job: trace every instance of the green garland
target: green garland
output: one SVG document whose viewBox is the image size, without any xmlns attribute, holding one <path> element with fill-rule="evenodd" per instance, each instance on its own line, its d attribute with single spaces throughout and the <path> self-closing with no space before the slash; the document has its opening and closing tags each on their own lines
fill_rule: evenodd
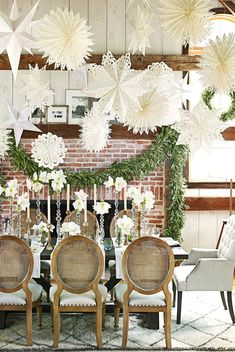
<svg viewBox="0 0 235 352">
<path fill-rule="evenodd" d="M 223 112 L 220 116 L 220 120 L 224 121 L 228 121 L 234 119 L 235 117 L 235 91 L 233 91 L 229 93 L 229 94 L 231 98 L 231 104 L 228 110 L 229 111 Z M 212 110 L 213 108 L 211 102 L 216 92 L 215 90 L 211 89 L 206 89 L 202 94 L 202 99 L 204 102 L 208 107 L 208 108 Z"/>
<path fill-rule="evenodd" d="M 69 183 L 74 187 L 91 187 L 95 184 L 102 185 L 109 175 L 115 178 L 120 175 L 128 182 L 134 179 L 142 179 L 157 168 L 162 165 L 167 158 L 170 162 L 170 180 L 168 185 L 170 201 L 170 205 L 168 209 L 168 225 L 165 234 L 181 241 L 181 232 L 184 222 L 184 212 L 185 208 L 184 197 L 185 182 L 183 176 L 183 170 L 188 154 L 188 147 L 176 144 L 178 137 L 178 133 L 169 127 L 165 127 L 156 137 L 150 147 L 141 155 L 119 163 L 115 162 L 109 167 L 104 170 L 99 169 L 91 171 L 85 171 L 75 172 L 65 171 Z M 34 161 L 24 150 L 21 146 L 17 147 L 13 141 L 9 154 L 11 163 L 15 170 L 22 170 L 27 177 L 32 177 L 34 173 L 45 169 L 39 167 Z"/>
</svg>

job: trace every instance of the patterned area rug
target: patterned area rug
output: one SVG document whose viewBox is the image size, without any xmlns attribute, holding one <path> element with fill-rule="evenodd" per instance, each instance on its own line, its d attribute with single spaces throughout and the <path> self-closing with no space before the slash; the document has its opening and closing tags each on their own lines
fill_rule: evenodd
<svg viewBox="0 0 235 352">
<path fill-rule="evenodd" d="M 199 350 L 203 351 L 210 350 L 220 350 L 235 351 L 235 325 L 232 325 L 228 311 L 223 310 L 223 308 L 219 293 L 203 293 L 185 292 L 183 296 L 182 321 L 180 325 L 176 325 L 176 309 L 172 309 L 172 344 L 173 350 Z M 52 351 L 52 335 L 50 314 L 43 314 L 43 326 L 42 330 L 38 330 L 37 326 L 36 315 L 33 316 L 33 348 L 27 348 L 25 336 L 26 330 L 24 314 L 12 314 L 8 315 L 7 324 L 7 329 L 0 331 L 0 350 L 5 351 L 23 350 L 40 351 Z M 61 341 L 59 350 L 63 351 L 96 350 L 95 327 L 95 314 L 63 314 L 61 318 Z M 151 330 L 147 328 L 147 320 L 145 315 L 130 315 L 129 337 L 128 342 L 128 349 L 133 350 L 165 350 L 165 345 L 162 316 L 160 318 L 160 330 Z M 105 330 L 103 334 L 103 346 L 104 350 L 121 350 L 122 328 L 122 318 L 120 318 L 120 326 L 118 331 L 114 331 L 114 320 L 112 315 L 107 314 Z M 235 293 L 233 293 L 233 300 L 235 306 Z"/>
</svg>

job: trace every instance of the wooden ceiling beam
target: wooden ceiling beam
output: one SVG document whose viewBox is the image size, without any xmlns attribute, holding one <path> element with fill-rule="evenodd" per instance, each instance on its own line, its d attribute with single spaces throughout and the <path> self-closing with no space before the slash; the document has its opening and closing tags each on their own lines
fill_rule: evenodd
<svg viewBox="0 0 235 352">
<path fill-rule="evenodd" d="M 163 61 L 170 67 L 175 71 L 186 71 L 197 70 L 199 69 L 198 64 L 199 64 L 200 56 L 178 55 L 148 55 L 144 56 L 140 55 L 131 55 L 132 68 L 134 69 L 141 70 L 145 69 L 150 65 L 155 62 L 159 62 Z M 29 64 L 33 66 L 37 64 L 41 68 L 46 65 L 46 60 L 48 59 L 42 57 L 42 55 L 33 55 L 25 54 L 21 56 L 19 67 L 20 70 L 28 70 Z M 0 55 L 0 70 L 9 70 L 11 69 L 9 61 L 8 56 L 4 54 L 5 55 Z M 94 55 L 86 62 L 89 64 L 95 63 L 100 64 L 102 59 L 102 55 Z M 46 66 L 46 70 L 54 70 L 54 65 L 50 65 Z M 121 55 L 113 55 L 117 58 L 121 57 Z"/>
<path fill-rule="evenodd" d="M 219 1 L 223 6 L 226 10 L 228 10 L 230 14 L 235 15 L 235 4 L 233 0 L 232 1 L 230 0 L 219 0 Z"/>
</svg>

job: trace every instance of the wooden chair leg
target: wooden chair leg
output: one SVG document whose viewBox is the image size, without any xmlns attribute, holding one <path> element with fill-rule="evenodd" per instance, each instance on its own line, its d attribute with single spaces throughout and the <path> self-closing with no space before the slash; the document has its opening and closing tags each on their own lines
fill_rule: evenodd
<svg viewBox="0 0 235 352">
<path fill-rule="evenodd" d="M 51 320 L 51 325 L 53 331 L 54 322 L 53 309 L 53 304 L 50 305 Z"/>
<path fill-rule="evenodd" d="M 123 349 L 126 348 L 128 339 L 128 331 L 129 319 L 129 315 L 128 306 L 123 306 L 123 330 L 122 343 L 122 347 Z"/>
<path fill-rule="evenodd" d="M 26 319 L 27 335 L 27 342 L 28 346 L 32 346 L 32 305 L 30 304 L 28 304 L 26 310 Z"/>
<path fill-rule="evenodd" d="M 173 298 L 172 307 L 175 307 L 176 297 L 176 286 L 173 280 L 172 281 L 172 286 L 173 294 Z"/>
<path fill-rule="evenodd" d="M 233 324 L 235 324 L 235 319 L 233 307 L 232 297 L 232 293 L 233 292 L 229 291 L 227 293 L 227 299 L 229 311 Z"/>
<path fill-rule="evenodd" d="M 181 322 L 181 316 L 182 300 L 182 291 L 178 291 L 177 296 L 177 315 L 176 324 L 180 324 Z"/>
<path fill-rule="evenodd" d="M 41 330 L 42 326 L 42 307 L 41 305 L 36 307 L 37 313 L 37 317 L 39 330 Z"/>
<path fill-rule="evenodd" d="M 96 333 L 97 347 L 99 350 L 102 349 L 102 307 L 97 307 L 96 316 Z"/>
<path fill-rule="evenodd" d="M 220 291 L 220 294 L 224 309 L 227 310 L 227 306 L 225 298 L 224 291 Z"/>
<path fill-rule="evenodd" d="M 102 327 L 103 331 L 105 327 L 105 316 L 106 310 L 106 306 L 104 303 L 102 310 Z"/>
<path fill-rule="evenodd" d="M 164 323 L 165 337 L 166 345 L 166 349 L 170 350 L 172 349 L 171 340 L 171 310 L 169 309 L 165 312 L 164 313 Z"/>
<path fill-rule="evenodd" d="M 60 336 L 60 316 L 59 307 L 54 305 L 53 308 L 53 324 L 54 328 L 53 335 L 53 346 L 54 348 L 58 348 Z"/>
<path fill-rule="evenodd" d="M 120 307 L 119 307 L 116 305 L 115 304 L 114 311 L 114 328 L 117 329 L 119 328 L 119 319 L 120 311 Z"/>
</svg>

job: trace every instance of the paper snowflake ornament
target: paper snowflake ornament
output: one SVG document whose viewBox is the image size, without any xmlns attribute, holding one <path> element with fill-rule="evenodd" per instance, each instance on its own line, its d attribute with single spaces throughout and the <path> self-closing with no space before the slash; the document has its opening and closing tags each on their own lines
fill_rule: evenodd
<svg viewBox="0 0 235 352">
<path fill-rule="evenodd" d="M 56 166 L 57 166 L 64 161 L 65 154 L 67 150 L 65 146 L 65 144 L 62 138 L 52 134 L 49 132 L 48 134 L 44 134 L 39 136 L 38 137 L 32 144 L 32 157 L 38 164 L 41 167 L 52 169 Z"/>
<path fill-rule="evenodd" d="M 180 82 L 174 81 L 172 81 L 171 84 L 172 85 L 171 89 L 172 97 L 173 97 L 179 100 L 184 106 L 186 109 L 187 104 L 187 100 L 191 100 L 192 97 L 194 93 L 193 85 L 192 84 L 188 84 L 188 73 L 187 73 L 184 78 L 179 81 Z"/>
<path fill-rule="evenodd" d="M 152 8 L 150 1 L 151 0 L 142 0 L 143 5 L 149 7 L 151 10 Z M 127 12 L 128 10 L 135 2 L 135 0 L 130 0 L 126 10 Z"/>
<path fill-rule="evenodd" d="M 195 152 L 197 150 L 201 148 L 206 149 L 210 147 L 212 142 L 219 141 L 223 140 L 221 133 L 223 131 L 227 128 L 226 124 L 219 120 L 218 115 L 215 110 L 211 110 L 203 103 L 199 103 L 192 111 L 180 110 L 181 120 L 172 126 L 179 134 L 177 144 L 189 145 L 191 152 Z"/>
<path fill-rule="evenodd" d="M 47 64 L 55 64 L 55 68 L 61 67 L 62 69 L 66 68 L 69 70 L 75 70 L 85 63 L 85 59 L 89 59 L 91 48 L 93 42 L 91 38 L 92 34 L 89 30 L 89 28 L 86 23 L 86 19 L 80 17 L 80 14 L 75 14 L 66 8 L 63 11 L 60 7 L 55 11 L 51 10 L 49 15 L 44 16 L 39 25 L 37 36 L 38 36 L 39 47 L 44 53 L 44 57 L 48 57 Z"/>
<path fill-rule="evenodd" d="M 9 136 L 10 131 L 6 130 L 1 130 L 0 128 L 0 159 L 2 159 L 4 160 L 7 155 L 10 148 L 10 144 L 11 144 Z"/>
<path fill-rule="evenodd" d="M 158 17 L 158 21 L 164 32 L 170 36 L 176 42 L 184 45 L 188 44 L 197 43 L 204 39 L 209 32 L 209 18 L 211 17 L 211 13 L 209 12 L 211 8 L 211 0 L 158 0 L 158 8 L 159 12 Z"/>
<path fill-rule="evenodd" d="M 16 0 L 14 0 L 9 18 L 5 14 L 1 12 L 0 13 L 0 55 L 6 49 L 8 56 L 13 74 L 15 80 L 16 80 L 19 63 L 21 54 L 23 49 L 27 50 L 32 55 L 31 48 L 36 48 L 37 46 L 36 40 L 34 38 L 31 34 L 31 30 L 33 25 L 32 20 L 38 5 L 39 1 L 36 2 L 35 5 L 20 17 L 19 17 L 18 13 L 18 9 L 17 5 Z"/>
<path fill-rule="evenodd" d="M 145 80 L 145 84 L 148 89 L 152 91 L 155 89 L 162 90 L 169 90 L 174 80 L 173 70 L 166 64 L 163 62 L 156 62 L 151 65 L 150 64 L 146 70 Z"/>
<path fill-rule="evenodd" d="M 41 69 L 40 70 L 37 64 L 34 68 L 30 65 L 29 66 L 29 73 L 26 77 L 22 78 L 23 81 L 25 85 L 24 88 L 26 100 L 26 104 L 25 105 L 30 107 L 31 111 L 32 112 L 33 112 L 38 108 L 43 111 L 44 111 L 45 107 L 50 105 L 51 100 L 52 102 L 53 93 L 51 89 L 50 88 L 50 83 L 49 81 L 45 82 L 42 77 L 42 72 L 45 71 L 46 67 L 45 66 Z"/>
<path fill-rule="evenodd" d="M 169 95 L 165 92 L 155 90 L 151 92 L 146 94 L 139 98 L 140 106 L 139 110 L 135 111 L 131 110 L 127 113 L 124 125 L 128 127 L 129 130 L 132 129 L 134 134 L 138 133 L 142 134 L 144 132 L 148 134 L 149 131 L 155 132 L 158 126 L 169 125 L 176 121 L 174 120 L 170 120 L 169 116 L 172 116 L 172 108 L 171 99 Z"/>
<path fill-rule="evenodd" d="M 9 120 L 4 123 L 3 124 L 3 128 L 7 129 L 11 129 L 15 132 L 14 133 L 16 145 L 17 147 L 19 143 L 24 130 L 30 131 L 41 132 L 41 130 L 34 125 L 29 121 L 28 121 L 30 114 L 30 110 L 29 108 L 25 108 L 21 111 L 20 112 L 14 109 L 15 108 L 8 103 L 7 104 L 8 108 L 10 117 Z"/>
<path fill-rule="evenodd" d="M 93 65 L 89 68 L 92 77 L 89 79 L 88 90 L 89 93 L 96 98 L 100 98 L 99 103 L 100 108 L 106 113 L 110 113 L 121 122 L 123 121 L 128 109 L 132 110 L 132 109 L 136 110 L 139 105 L 138 97 L 144 94 L 146 90 L 144 87 L 143 80 L 145 73 L 144 71 L 139 72 L 132 69 L 131 68 L 130 54 L 129 53 L 116 60 L 110 51 L 103 56 L 101 65 Z"/>
<path fill-rule="evenodd" d="M 154 16 L 154 15 L 147 10 L 148 9 L 142 9 L 139 5 L 136 10 L 134 12 L 130 21 L 130 24 L 133 30 L 129 37 L 130 39 L 130 43 L 128 49 L 128 51 L 132 51 L 133 54 L 137 52 L 138 51 L 145 55 L 145 51 L 146 47 L 151 48 L 150 39 L 149 40 L 150 35 L 154 32 L 153 28 L 151 26 L 151 22 Z"/>
<path fill-rule="evenodd" d="M 109 122 L 106 115 L 99 110 L 95 105 L 89 112 L 87 112 L 81 122 L 81 136 L 83 147 L 88 151 L 92 151 L 99 152 L 104 149 L 107 145 L 111 130 Z"/>
<path fill-rule="evenodd" d="M 235 34 L 231 33 L 222 37 L 217 37 L 215 41 L 210 40 L 203 53 L 200 64 L 202 71 L 201 70 L 202 81 L 205 87 L 213 89 L 220 93 L 225 93 L 235 88 Z"/>
</svg>

